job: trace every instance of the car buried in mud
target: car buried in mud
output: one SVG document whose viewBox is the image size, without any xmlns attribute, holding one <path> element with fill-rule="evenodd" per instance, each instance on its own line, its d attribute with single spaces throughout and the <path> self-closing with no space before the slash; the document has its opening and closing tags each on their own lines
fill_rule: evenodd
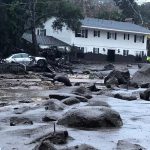
<svg viewBox="0 0 150 150">
<path fill-rule="evenodd" d="M 47 65 L 47 61 L 46 58 L 42 57 L 38 57 L 32 56 L 26 53 L 16 53 L 18 54 L 13 54 L 7 58 L 3 60 L 4 62 L 9 63 L 17 63 L 22 64 L 26 66 L 33 65 L 38 65 L 39 67 L 43 67 Z"/>
</svg>

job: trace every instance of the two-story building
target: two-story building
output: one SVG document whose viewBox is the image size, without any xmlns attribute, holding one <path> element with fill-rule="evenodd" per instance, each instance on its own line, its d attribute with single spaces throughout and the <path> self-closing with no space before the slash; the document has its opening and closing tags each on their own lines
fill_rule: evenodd
<svg viewBox="0 0 150 150">
<path fill-rule="evenodd" d="M 84 52 L 89 58 L 90 59 L 95 59 L 93 56 L 96 56 L 96 59 L 99 59 L 106 57 L 107 59 L 112 61 L 119 56 L 121 56 L 120 59 L 127 58 L 131 56 L 140 56 L 142 57 L 147 55 L 147 35 L 150 35 L 150 30 L 147 29 L 143 27 L 132 23 L 126 22 L 121 22 L 109 20 L 105 20 L 92 18 L 86 18 L 83 20 L 81 20 L 82 26 L 81 25 L 81 30 L 77 32 L 69 29 L 65 26 L 66 27 L 63 27 L 62 31 L 57 31 L 52 28 L 52 24 L 54 20 L 54 17 L 53 19 L 47 20 L 44 24 L 44 28 L 40 29 L 41 28 L 37 28 L 37 34 L 41 34 L 54 37 L 77 48 L 79 52 Z M 101 58 L 97 56 L 102 56 Z"/>
</svg>

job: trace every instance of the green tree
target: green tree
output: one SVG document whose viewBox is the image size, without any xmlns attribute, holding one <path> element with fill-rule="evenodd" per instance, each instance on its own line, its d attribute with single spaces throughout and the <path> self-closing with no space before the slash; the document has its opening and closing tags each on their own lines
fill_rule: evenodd
<svg viewBox="0 0 150 150">
<path fill-rule="evenodd" d="M 54 23 L 53 27 L 58 29 L 62 28 L 65 23 L 68 27 L 74 30 L 80 26 L 80 19 L 82 19 L 82 15 L 80 10 L 66 0 L 0 0 L 0 34 L 0 49 L 2 53 L 5 53 L 19 46 L 20 40 L 24 32 L 28 31 L 32 32 L 34 39 L 34 53 L 37 53 L 36 49 L 35 28 L 35 27 L 40 25 L 47 19 L 52 17 L 56 17 L 56 21 Z"/>
</svg>

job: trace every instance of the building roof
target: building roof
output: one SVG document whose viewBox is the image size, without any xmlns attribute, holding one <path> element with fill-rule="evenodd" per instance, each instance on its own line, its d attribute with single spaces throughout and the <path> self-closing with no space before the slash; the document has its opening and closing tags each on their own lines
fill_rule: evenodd
<svg viewBox="0 0 150 150">
<path fill-rule="evenodd" d="M 50 46 L 70 46 L 70 45 L 66 43 L 51 36 L 44 36 L 36 35 L 37 41 L 37 42 L 39 45 Z M 22 37 L 22 38 L 31 43 L 32 43 L 32 35 L 28 33 L 24 33 Z"/>
<path fill-rule="evenodd" d="M 92 28 L 99 29 L 114 31 L 123 32 L 133 33 L 142 34 L 150 34 L 150 30 L 147 29 L 143 27 L 132 23 L 126 22 L 121 22 L 117 21 L 107 20 L 92 18 L 86 18 L 81 21 L 82 25 L 82 27 Z"/>
</svg>

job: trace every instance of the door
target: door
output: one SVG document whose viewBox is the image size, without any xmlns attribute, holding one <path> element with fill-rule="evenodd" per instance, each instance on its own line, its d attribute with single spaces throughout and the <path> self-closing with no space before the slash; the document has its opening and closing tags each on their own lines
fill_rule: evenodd
<svg viewBox="0 0 150 150">
<path fill-rule="evenodd" d="M 115 50 L 108 49 L 107 56 L 107 61 L 114 62 L 115 60 Z"/>
</svg>

